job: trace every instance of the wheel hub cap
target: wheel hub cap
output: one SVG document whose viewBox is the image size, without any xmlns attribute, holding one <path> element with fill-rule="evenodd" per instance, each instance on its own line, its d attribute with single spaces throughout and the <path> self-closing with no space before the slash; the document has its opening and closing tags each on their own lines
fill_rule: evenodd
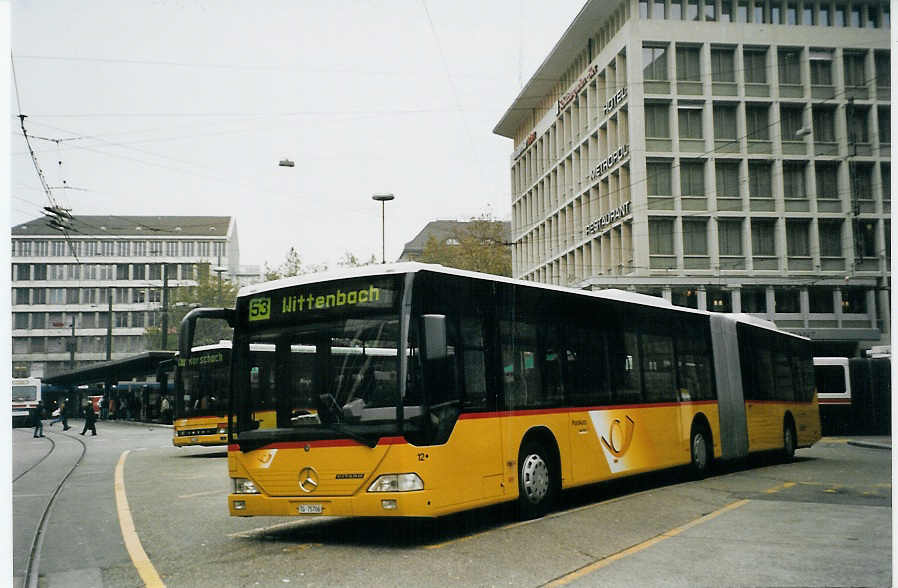
<svg viewBox="0 0 898 588">
<path fill-rule="evenodd" d="M 523 463 L 521 471 L 522 477 L 522 487 L 527 498 L 530 502 L 535 504 L 540 502 L 547 494 L 549 489 L 549 474 L 546 462 L 538 455 L 528 455 Z"/>
</svg>

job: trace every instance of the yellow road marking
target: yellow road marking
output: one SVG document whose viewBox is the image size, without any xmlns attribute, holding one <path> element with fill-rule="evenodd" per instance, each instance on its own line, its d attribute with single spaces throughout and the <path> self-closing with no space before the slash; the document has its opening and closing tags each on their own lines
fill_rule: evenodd
<svg viewBox="0 0 898 588">
<path fill-rule="evenodd" d="M 133 563 L 145 585 L 150 588 L 164 588 L 165 585 L 155 568 L 150 561 L 141 544 L 134 525 L 127 499 L 124 481 L 124 463 L 130 451 L 126 450 L 121 455 L 115 469 L 114 481 L 116 504 L 120 526 L 126 548 Z"/>
<path fill-rule="evenodd" d="M 594 562 L 546 584 L 550 588 L 563 586 L 588 574 L 596 571 L 630 555 L 640 552 L 664 540 L 680 534 L 689 529 L 730 511 L 745 505 L 750 500 L 745 499 L 729 504 L 713 512 L 698 518 L 683 525 L 672 529 L 648 540 Z"/>
<path fill-rule="evenodd" d="M 780 485 L 767 489 L 765 492 L 769 494 L 776 493 L 782 490 L 790 488 L 796 485 L 796 482 L 787 482 Z"/>
</svg>

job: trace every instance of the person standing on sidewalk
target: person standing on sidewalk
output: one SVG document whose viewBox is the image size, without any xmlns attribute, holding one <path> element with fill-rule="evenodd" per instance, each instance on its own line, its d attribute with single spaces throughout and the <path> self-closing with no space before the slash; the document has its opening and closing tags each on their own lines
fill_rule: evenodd
<svg viewBox="0 0 898 588">
<path fill-rule="evenodd" d="M 87 403 L 84 408 L 84 414 L 85 422 L 84 427 L 80 435 L 84 436 L 87 430 L 91 430 L 93 436 L 97 435 L 95 424 L 96 418 L 94 411 L 92 402 L 88 399 Z"/>
<path fill-rule="evenodd" d="M 34 428 L 34 438 L 44 437 L 42 419 L 43 405 L 42 401 L 39 401 L 30 411 L 31 422 Z"/>
</svg>

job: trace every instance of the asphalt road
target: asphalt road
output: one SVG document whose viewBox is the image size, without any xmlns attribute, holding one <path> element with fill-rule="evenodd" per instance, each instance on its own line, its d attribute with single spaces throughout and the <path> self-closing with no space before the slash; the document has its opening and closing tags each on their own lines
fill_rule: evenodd
<svg viewBox="0 0 898 588">
<path fill-rule="evenodd" d="M 128 423 L 98 422 L 99 436 L 83 438 L 88 451 L 52 505 L 40 560 L 40 587 L 144 586 L 139 570 L 153 569 L 167 586 L 505 586 L 571 585 L 576 586 L 890 586 L 892 582 L 891 491 L 891 450 L 853 445 L 845 439 L 829 439 L 798 452 L 796 461 L 788 464 L 761 458 L 742 464 L 723 465 L 707 480 L 684 481 L 683 472 L 668 472 L 566 492 L 559 509 L 541 520 L 518 522 L 509 508 L 483 509 L 430 522 L 331 518 L 232 518 L 227 515 L 227 466 L 224 448 L 173 448 L 169 428 Z M 66 433 L 44 427 L 49 439 L 33 439 L 28 428 L 13 431 L 13 478 L 46 453 L 42 448 L 52 439 L 60 451 L 14 482 L 14 576 L 20 576 L 42 502 L 77 448 L 69 434 L 80 431 L 80 420 Z M 115 472 L 118 463 L 135 535 L 148 560 L 136 565 L 125 546 L 116 499 Z"/>
</svg>

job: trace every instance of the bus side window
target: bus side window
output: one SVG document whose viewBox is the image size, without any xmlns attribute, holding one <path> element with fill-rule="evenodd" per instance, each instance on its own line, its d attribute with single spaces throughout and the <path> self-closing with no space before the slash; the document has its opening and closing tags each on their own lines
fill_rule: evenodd
<svg viewBox="0 0 898 588">
<path fill-rule="evenodd" d="M 463 351 L 463 373 L 465 389 L 464 407 L 469 410 L 483 410 L 488 408 L 486 380 L 485 346 L 483 336 L 483 321 L 478 317 L 472 317 L 464 316 L 461 321 L 461 330 L 462 334 L 461 343 Z"/>
<path fill-rule="evenodd" d="M 642 399 L 641 366 L 637 335 L 635 331 L 630 330 L 621 332 L 617 331 L 610 346 L 612 350 L 612 365 L 611 369 L 613 381 L 614 403 L 627 404 L 640 403 Z"/>
<path fill-rule="evenodd" d="M 646 402 L 670 402 L 676 400 L 673 342 L 671 336 L 662 334 L 642 333 L 641 340 L 644 360 L 643 365 L 644 369 L 645 397 Z"/>
<path fill-rule="evenodd" d="M 716 398 L 714 385 L 711 376 L 711 369 L 709 360 L 710 352 L 708 340 L 709 334 L 706 328 L 706 323 L 693 320 L 682 320 L 676 325 L 674 337 L 677 361 L 678 393 L 681 401 L 691 401 L 712 400 Z"/>
<path fill-rule="evenodd" d="M 565 344 L 568 402 L 575 406 L 606 405 L 611 403 L 611 395 L 607 377 L 605 345 L 604 334 L 591 329 L 572 326 L 566 333 Z"/>
</svg>

